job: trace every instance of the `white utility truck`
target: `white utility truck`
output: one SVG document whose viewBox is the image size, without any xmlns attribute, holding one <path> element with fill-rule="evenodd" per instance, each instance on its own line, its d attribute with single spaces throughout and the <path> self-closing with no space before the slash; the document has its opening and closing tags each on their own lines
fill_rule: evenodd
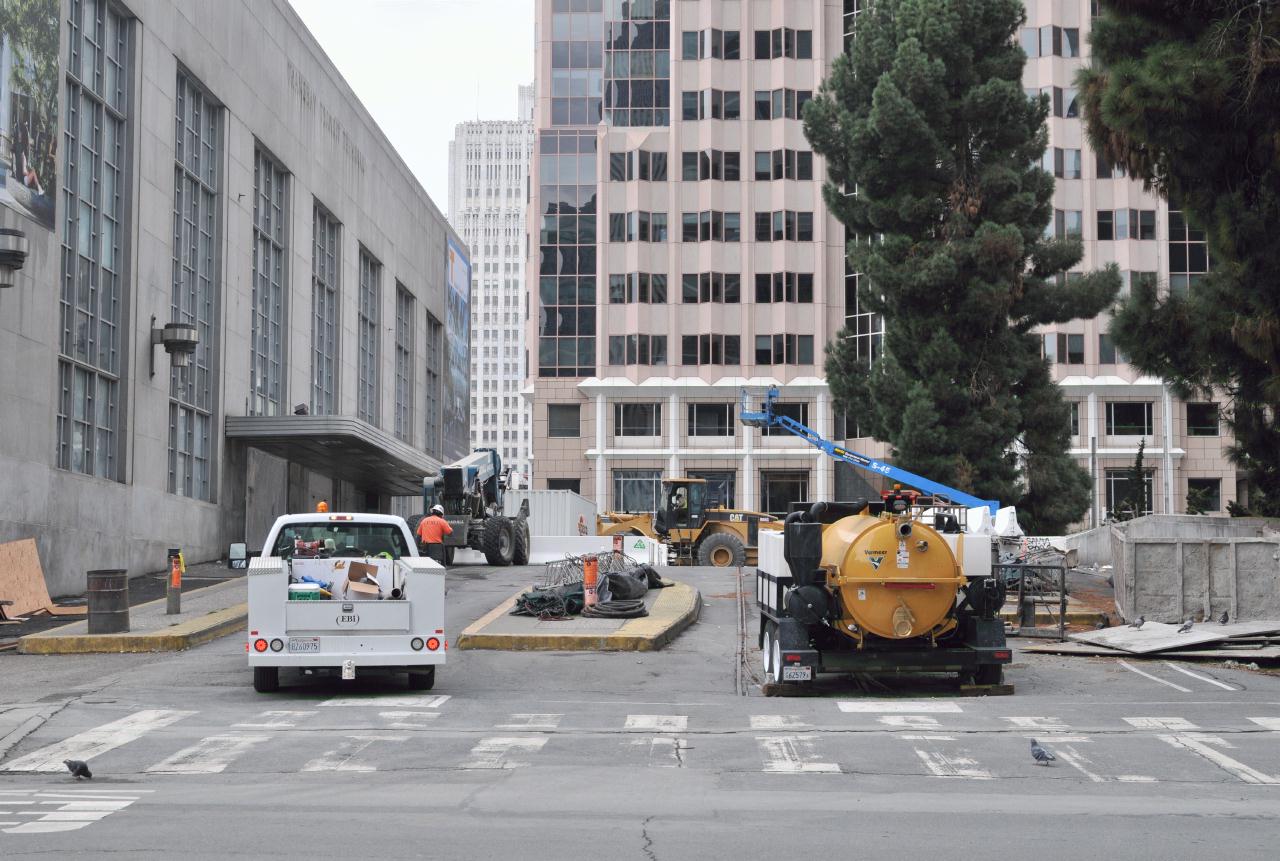
<svg viewBox="0 0 1280 861">
<path fill-rule="evenodd" d="M 296 667 L 305 672 L 339 671 L 344 680 L 375 670 L 408 672 L 410 689 L 429 690 L 434 684 L 436 667 L 445 663 L 448 644 L 444 628 L 445 569 L 434 560 L 418 555 L 417 544 L 403 517 L 384 515 L 319 512 L 281 516 L 269 531 L 261 554 L 248 564 L 248 664 L 253 668 L 255 690 L 266 693 L 278 689 L 280 668 Z"/>
</svg>

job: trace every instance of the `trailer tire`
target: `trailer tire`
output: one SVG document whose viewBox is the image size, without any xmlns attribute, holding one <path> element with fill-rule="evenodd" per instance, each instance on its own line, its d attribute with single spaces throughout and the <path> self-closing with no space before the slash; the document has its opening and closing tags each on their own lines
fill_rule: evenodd
<svg viewBox="0 0 1280 861">
<path fill-rule="evenodd" d="M 975 685 L 997 685 L 1002 683 L 1003 679 L 1003 665 L 997 664 L 986 664 L 978 667 L 973 674 L 973 680 Z"/>
<path fill-rule="evenodd" d="M 276 692 L 279 688 L 279 672 L 278 667 L 267 667 L 259 666 L 253 668 L 253 685 L 256 692 L 261 693 L 269 693 Z"/>
<path fill-rule="evenodd" d="M 485 523 L 484 536 L 484 551 L 488 564 L 495 566 L 508 566 L 512 564 L 515 548 L 514 525 L 510 519 L 504 516 L 497 516 L 488 519 Z"/>
<path fill-rule="evenodd" d="M 432 690 L 435 680 L 435 667 L 431 666 L 420 670 L 410 670 L 408 676 L 408 686 L 410 690 Z"/>
<path fill-rule="evenodd" d="M 777 626 L 773 621 L 766 622 L 762 638 L 761 650 L 763 669 L 767 680 L 771 677 L 773 670 L 773 646 L 778 636 Z"/>
<path fill-rule="evenodd" d="M 703 539 L 697 547 L 697 554 L 698 564 L 703 566 L 724 567 L 740 567 L 745 564 L 746 554 L 742 541 L 734 534 L 726 532 L 716 532 Z"/>
<path fill-rule="evenodd" d="M 514 531 L 514 548 L 512 560 L 513 565 L 527 565 L 529 562 L 531 542 L 531 538 L 527 520 L 520 519 L 513 521 Z"/>
</svg>

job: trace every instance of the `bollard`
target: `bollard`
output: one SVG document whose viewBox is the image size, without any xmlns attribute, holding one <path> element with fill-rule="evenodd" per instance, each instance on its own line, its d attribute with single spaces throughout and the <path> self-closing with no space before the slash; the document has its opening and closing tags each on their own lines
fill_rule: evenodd
<svg viewBox="0 0 1280 861">
<path fill-rule="evenodd" d="M 612 545 L 614 554 L 622 555 L 624 549 L 623 544 L 623 537 L 621 534 L 613 535 Z"/>
<path fill-rule="evenodd" d="M 183 563 L 181 552 L 179 548 L 172 548 L 167 552 L 170 565 L 170 570 L 166 590 L 166 615 L 172 615 L 181 614 L 181 591 L 182 585 Z"/>
<path fill-rule="evenodd" d="M 125 633 L 129 631 L 128 573 L 123 569 L 104 569 L 87 571 L 87 630 L 89 634 Z"/>
<path fill-rule="evenodd" d="M 599 577 L 598 572 L 598 559 L 593 556 L 584 560 L 584 602 L 587 607 L 597 606 L 598 596 L 597 590 Z"/>
</svg>

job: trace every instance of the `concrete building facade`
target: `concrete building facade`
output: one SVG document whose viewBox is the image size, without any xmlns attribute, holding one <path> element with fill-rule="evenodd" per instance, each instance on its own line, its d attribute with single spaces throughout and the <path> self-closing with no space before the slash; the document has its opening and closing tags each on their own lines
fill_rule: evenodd
<svg viewBox="0 0 1280 861">
<path fill-rule="evenodd" d="M 467 448 L 469 276 L 464 246 L 286 1 L 205 3 L 197 0 L 51 0 L 51 25 L 58 28 L 56 171 L 42 182 L 58 192 L 52 230 L 9 206 L 0 207 L 0 225 L 25 231 L 31 251 L 14 287 L 0 292 L 0 471 L 9 490 L 0 497 L 0 540 L 35 537 L 53 594 L 80 592 L 87 568 L 126 568 L 135 574 L 164 567 L 166 547 L 182 547 L 190 560 L 218 559 L 232 539 L 260 540 L 275 515 L 328 500 L 335 509 L 386 510 L 393 496 L 420 493 L 422 477 Z M 151 334 L 171 321 L 194 327 L 199 341 L 187 367 L 177 368 Z"/>
<path fill-rule="evenodd" d="M 528 173 L 533 147 L 534 86 L 519 87 L 519 118 L 513 121 L 476 120 L 458 124 L 449 149 L 450 166 L 449 219 L 470 250 L 472 262 L 472 328 L 474 337 L 470 357 L 470 403 L 471 447 L 496 448 L 511 471 L 512 486 L 529 487 L 532 423 L 528 399 L 524 395 L 523 357 L 525 350 L 525 224 L 528 199 Z"/>
</svg>

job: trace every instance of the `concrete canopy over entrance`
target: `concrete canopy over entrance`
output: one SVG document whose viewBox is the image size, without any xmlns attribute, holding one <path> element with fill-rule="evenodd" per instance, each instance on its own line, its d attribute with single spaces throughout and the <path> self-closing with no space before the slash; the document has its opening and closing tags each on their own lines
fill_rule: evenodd
<svg viewBox="0 0 1280 861">
<path fill-rule="evenodd" d="M 410 496 L 421 494 L 424 477 L 438 473 L 440 465 L 437 460 L 366 422 L 350 416 L 325 416 L 291 415 L 287 416 L 228 416 L 225 420 L 225 435 L 230 440 L 235 440 L 332 478 L 348 482 L 361 489 L 389 496 Z"/>
</svg>

